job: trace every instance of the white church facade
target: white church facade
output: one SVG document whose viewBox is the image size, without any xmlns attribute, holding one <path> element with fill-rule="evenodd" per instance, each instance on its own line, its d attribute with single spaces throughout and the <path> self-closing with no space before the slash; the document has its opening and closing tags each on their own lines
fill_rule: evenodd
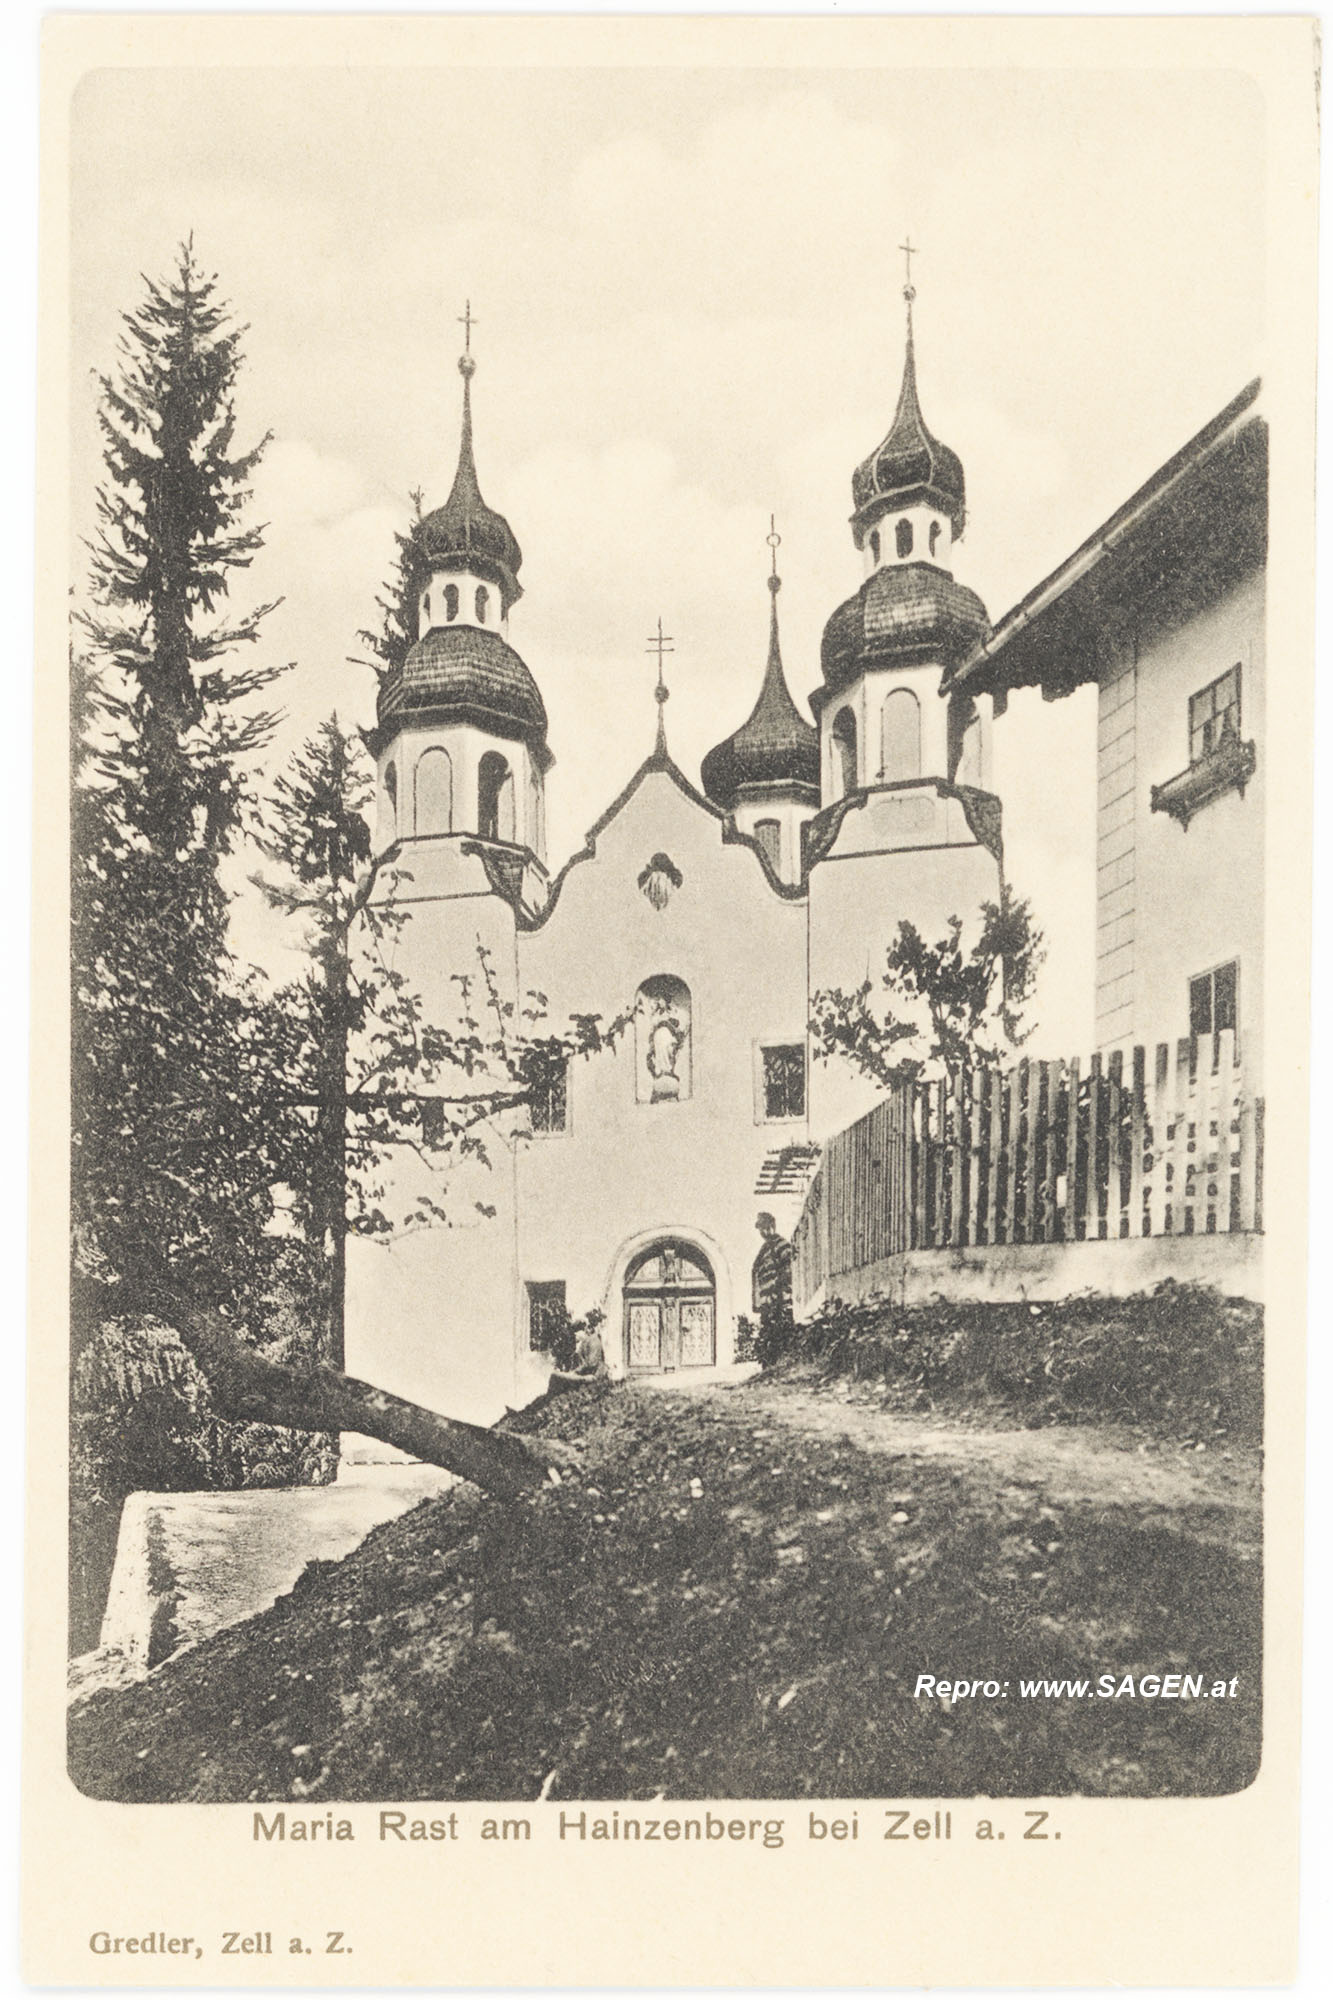
<svg viewBox="0 0 1333 2000">
<path fill-rule="evenodd" d="M 348 1273 L 348 1367 L 408 1397 L 483 1422 L 541 1390 L 552 1365 L 545 1330 L 553 1314 L 598 1312 L 612 1372 L 691 1370 L 731 1359 L 765 1209 L 788 1234 L 797 1218 L 813 1146 L 866 1109 L 874 1094 L 843 1065 L 810 1063 L 807 1026 L 816 991 L 858 985 L 906 917 L 931 935 L 1000 892 L 1000 805 L 989 789 L 991 697 L 946 686 L 990 629 L 985 606 L 952 572 L 966 511 L 962 463 L 926 429 L 918 397 L 910 296 L 903 386 L 890 432 L 853 475 L 852 535 L 865 577 L 826 623 L 812 722 L 790 696 L 780 652 L 776 555 L 770 585 L 769 645 L 752 712 L 705 757 L 698 783 L 671 759 L 662 706 L 653 753 L 623 780 L 580 851 L 553 870 L 546 855 L 545 796 L 553 765 L 539 683 L 509 635 L 522 557 L 509 523 L 482 500 L 473 454 L 470 353 L 462 358 L 464 429 L 450 498 L 420 523 L 416 642 L 382 684 L 371 746 L 378 772 L 378 848 L 398 872 L 395 958 L 431 1018 L 448 1025 L 497 1003 L 520 1027 L 537 994 L 549 1034 L 577 1015 L 630 1018 L 613 1049 L 571 1063 L 563 1082 L 516 1116 L 480 1127 L 485 1154 L 454 1166 L 446 1190 L 452 1227 L 418 1227 L 380 1243 L 352 1241 Z M 401 1165 L 404 1192 L 420 1160 Z"/>
</svg>

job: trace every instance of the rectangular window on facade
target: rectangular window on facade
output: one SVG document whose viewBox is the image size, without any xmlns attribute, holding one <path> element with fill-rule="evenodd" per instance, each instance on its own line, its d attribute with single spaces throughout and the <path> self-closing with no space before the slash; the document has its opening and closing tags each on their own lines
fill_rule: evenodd
<svg viewBox="0 0 1333 2000">
<path fill-rule="evenodd" d="M 423 1144 L 428 1148 L 438 1148 L 445 1143 L 445 1105 L 442 1099 L 423 1099 L 420 1106 Z"/>
<path fill-rule="evenodd" d="M 1239 740 L 1241 732 L 1241 667 L 1237 665 L 1191 697 L 1189 706 L 1190 762 L 1198 763 L 1219 749 L 1227 738 Z"/>
<path fill-rule="evenodd" d="M 530 1091 L 529 1104 L 532 1131 L 542 1133 L 564 1132 L 567 1125 L 568 1101 L 568 1062 L 562 1059 L 557 1062 L 546 1060 L 530 1070 Z"/>
<path fill-rule="evenodd" d="M 1238 961 L 1232 961 L 1191 979 L 1189 989 L 1191 1034 L 1197 1038 L 1237 1029 Z"/>
<path fill-rule="evenodd" d="M 806 1105 L 805 1051 L 802 1044 L 767 1046 L 761 1050 L 761 1076 L 762 1114 L 765 1120 L 786 1120 L 804 1117 Z"/>
<path fill-rule="evenodd" d="M 534 1351 L 551 1351 L 567 1316 L 565 1280 L 552 1281 L 528 1281 L 527 1288 L 529 1327 L 529 1348 Z"/>
</svg>

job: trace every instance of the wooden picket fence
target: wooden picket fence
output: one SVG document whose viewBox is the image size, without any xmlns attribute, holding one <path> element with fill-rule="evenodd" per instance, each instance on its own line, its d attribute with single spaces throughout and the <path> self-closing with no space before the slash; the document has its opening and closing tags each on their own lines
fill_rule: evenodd
<svg viewBox="0 0 1333 2000">
<path fill-rule="evenodd" d="M 793 1239 L 795 1296 L 799 1304 L 812 1298 L 828 1279 L 909 1249 L 1052 1243 L 1262 1230 L 1263 1101 L 1248 1090 L 1229 1031 L 1090 1058 L 1090 1062 L 1022 1060 L 1012 1067 L 900 1085 L 876 1108 L 827 1143 Z"/>
</svg>

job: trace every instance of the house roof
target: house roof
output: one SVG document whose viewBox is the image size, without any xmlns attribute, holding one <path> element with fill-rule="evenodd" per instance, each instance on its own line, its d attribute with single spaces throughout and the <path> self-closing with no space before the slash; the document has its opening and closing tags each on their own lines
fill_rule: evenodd
<svg viewBox="0 0 1333 2000">
<path fill-rule="evenodd" d="M 1145 607 L 1166 594 L 1185 608 L 1210 602 L 1265 558 L 1267 541 L 1267 424 L 1257 405 L 1261 384 L 1257 377 L 1043 581 L 1016 604 L 958 667 L 947 685 L 974 693 L 1038 685 L 1052 699 L 1098 677 L 1101 638 L 1111 614 Z"/>
</svg>

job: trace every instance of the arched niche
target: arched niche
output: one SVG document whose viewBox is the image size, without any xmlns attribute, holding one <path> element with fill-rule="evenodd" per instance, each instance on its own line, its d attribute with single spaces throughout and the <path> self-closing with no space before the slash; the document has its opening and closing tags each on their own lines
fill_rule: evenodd
<svg viewBox="0 0 1333 2000">
<path fill-rule="evenodd" d="M 912 689 L 894 689 L 886 698 L 881 709 L 881 777 L 886 782 L 901 782 L 919 779 L 922 768 L 922 727 L 920 703 Z"/>
<path fill-rule="evenodd" d="M 383 780 L 383 790 L 387 808 L 386 816 L 390 838 L 396 838 L 398 822 L 398 777 L 396 764 L 391 759 L 385 766 Z"/>
<path fill-rule="evenodd" d="M 419 836 L 443 834 L 452 831 L 453 795 L 452 763 L 446 750 L 439 747 L 430 747 L 423 751 L 416 764 L 414 778 L 415 833 Z"/>
<path fill-rule="evenodd" d="M 512 843 L 515 838 L 515 801 L 513 773 L 505 757 L 498 752 L 490 751 L 481 756 L 478 772 L 478 832 L 482 838 Z"/>
<path fill-rule="evenodd" d="M 689 987 L 675 975 L 661 974 L 644 981 L 638 989 L 634 1010 L 636 1042 L 636 1094 L 640 1103 L 679 1102 L 692 1096 L 692 1003 Z"/>
</svg>

